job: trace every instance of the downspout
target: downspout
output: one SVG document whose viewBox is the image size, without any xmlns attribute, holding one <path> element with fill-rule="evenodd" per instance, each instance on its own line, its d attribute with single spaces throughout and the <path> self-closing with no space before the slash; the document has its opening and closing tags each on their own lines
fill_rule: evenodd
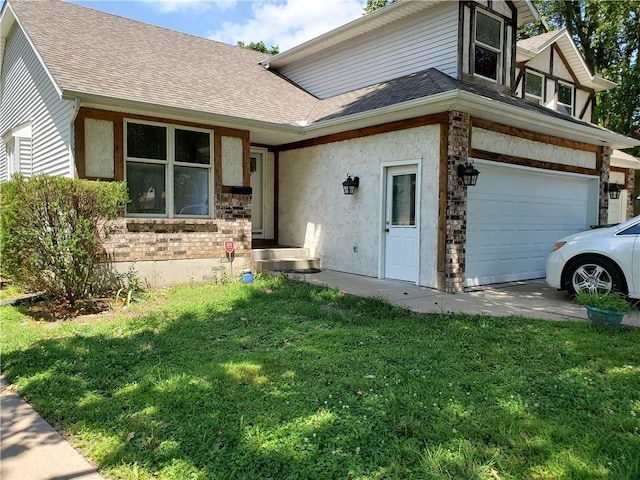
<svg viewBox="0 0 640 480">
<path fill-rule="evenodd" d="M 70 122 L 69 143 L 69 166 L 70 170 L 71 178 L 78 178 L 78 173 L 76 168 L 75 155 L 75 121 L 79 112 L 80 108 L 80 100 L 77 96 L 74 99 L 74 107 L 73 112 L 71 116 Z"/>
</svg>

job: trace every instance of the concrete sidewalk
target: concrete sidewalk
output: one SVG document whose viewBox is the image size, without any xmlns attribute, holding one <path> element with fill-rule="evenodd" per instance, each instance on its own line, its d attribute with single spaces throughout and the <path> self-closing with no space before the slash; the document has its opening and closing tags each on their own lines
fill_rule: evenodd
<svg viewBox="0 0 640 480">
<path fill-rule="evenodd" d="M 478 287 L 459 294 L 449 294 L 407 282 L 375 278 L 326 270 L 318 273 L 302 274 L 288 274 L 293 278 L 313 284 L 334 287 L 348 294 L 360 296 L 383 298 L 392 303 L 420 313 L 457 313 L 484 314 L 496 316 L 519 316 L 552 320 L 587 321 L 586 310 L 570 300 L 567 292 L 557 290 L 546 285 L 544 279 Z M 624 317 L 623 324 L 640 327 L 640 311 L 635 312 Z"/>
<path fill-rule="evenodd" d="M 28 404 L 6 384 L 4 377 L 0 377 L 0 480 L 103 480 L 94 468 Z"/>
</svg>

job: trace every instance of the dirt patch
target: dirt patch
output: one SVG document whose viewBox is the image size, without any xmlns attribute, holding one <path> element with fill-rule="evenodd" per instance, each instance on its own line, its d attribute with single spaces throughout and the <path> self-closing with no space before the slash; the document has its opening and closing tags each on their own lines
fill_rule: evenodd
<svg viewBox="0 0 640 480">
<path fill-rule="evenodd" d="M 86 302 L 72 306 L 67 302 L 58 302 L 44 299 L 31 302 L 25 303 L 17 307 L 20 312 L 36 321 L 47 322 L 56 322 L 78 320 L 85 320 L 94 317 L 104 318 L 113 315 L 120 315 L 123 309 L 123 305 L 112 298 L 100 298 L 90 302 Z"/>
</svg>

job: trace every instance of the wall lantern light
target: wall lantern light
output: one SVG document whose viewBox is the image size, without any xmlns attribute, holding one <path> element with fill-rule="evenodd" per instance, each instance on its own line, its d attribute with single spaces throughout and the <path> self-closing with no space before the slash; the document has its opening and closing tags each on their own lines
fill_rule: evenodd
<svg viewBox="0 0 640 480">
<path fill-rule="evenodd" d="M 475 186 L 477 182 L 478 176 L 480 172 L 473 166 L 473 161 L 464 163 L 464 165 L 460 164 L 458 166 L 458 176 L 462 181 L 464 186 Z"/>
<path fill-rule="evenodd" d="M 344 190 L 344 194 L 347 195 L 352 195 L 355 193 L 355 189 L 359 187 L 359 178 L 360 177 L 356 176 L 352 178 L 349 173 L 347 177 L 347 178 L 342 184 Z"/>
<path fill-rule="evenodd" d="M 621 190 L 622 190 L 621 185 L 613 183 L 606 183 L 605 186 L 605 192 L 608 192 L 610 200 L 611 199 L 619 199 Z"/>
</svg>

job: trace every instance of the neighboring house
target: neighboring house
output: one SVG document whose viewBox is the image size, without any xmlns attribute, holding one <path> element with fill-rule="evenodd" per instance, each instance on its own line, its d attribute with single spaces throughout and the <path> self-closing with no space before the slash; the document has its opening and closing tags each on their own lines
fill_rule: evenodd
<svg viewBox="0 0 640 480">
<path fill-rule="evenodd" d="M 590 123 L 593 111 L 596 92 L 607 90 L 617 85 L 591 73 L 566 29 L 561 29 L 523 40 L 517 42 L 516 62 L 517 66 L 516 95 L 529 101 L 572 116 Z M 640 159 L 615 149 L 611 155 L 609 179 L 605 180 L 610 195 L 606 223 L 618 223 L 634 216 L 634 196 L 635 172 L 640 170 Z"/>
<path fill-rule="evenodd" d="M 583 85 L 588 93 L 610 83 L 593 77 L 575 82 L 571 116 L 519 98 L 515 31 L 538 16 L 529 1 L 399 1 L 274 57 L 122 18 L 61 1 L 10 0 L 3 5 L 0 21 L 2 47 L 0 125 L 6 147 L 0 150 L 0 180 L 15 171 L 127 182 L 131 200 L 108 249 L 120 269 L 134 261 L 138 271 L 156 284 L 212 278 L 226 267 L 224 241 L 235 240 L 238 266 L 249 259 L 252 247 L 279 245 L 304 247 L 320 259 L 323 268 L 382 278 L 400 279 L 449 292 L 461 292 L 466 286 L 543 277 L 545 256 L 557 238 L 607 221 L 609 197 L 605 191 L 613 149 L 634 147 L 640 142 L 590 124 L 591 107 L 576 93 Z M 458 171 L 472 161 L 480 173 L 476 186 L 463 186 Z M 349 174 L 360 179 L 354 195 L 344 195 L 342 184 Z"/>
</svg>

